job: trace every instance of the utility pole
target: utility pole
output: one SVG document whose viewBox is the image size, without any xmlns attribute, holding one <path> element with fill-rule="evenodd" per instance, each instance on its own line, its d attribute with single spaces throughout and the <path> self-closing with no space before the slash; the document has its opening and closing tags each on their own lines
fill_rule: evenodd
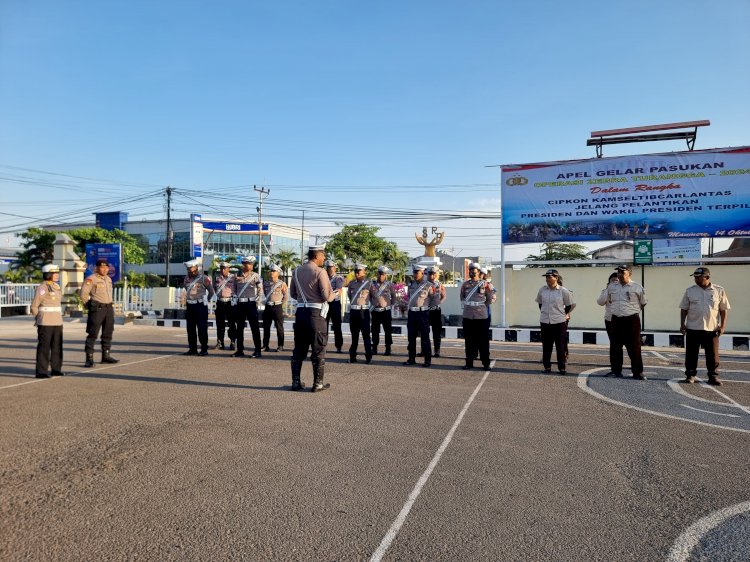
<svg viewBox="0 0 750 562">
<path fill-rule="evenodd" d="M 301 232 L 300 253 L 300 262 L 302 263 L 304 260 L 304 226 L 305 216 L 305 212 L 303 209 L 302 214 L 302 223 Z"/>
<path fill-rule="evenodd" d="M 167 203 L 167 222 L 166 245 L 166 266 L 165 271 L 166 283 L 166 287 L 169 287 L 170 265 L 171 260 L 172 242 L 171 208 L 171 197 L 173 190 L 169 185 L 166 189 Z"/>
<path fill-rule="evenodd" d="M 259 255 L 258 264 L 258 275 L 260 276 L 262 272 L 262 235 L 263 231 L 262 216 L 262 207 L 264 199 L 270 194 L 270 190 L 263 187 L 258 188 L 254 185 L 253 187 L 254 191 L 258 193 L 259 201 L 259 205 L 256 209 L 258 213 L 258 222 L 259 240 L 258 251 Z"/>
</svg>

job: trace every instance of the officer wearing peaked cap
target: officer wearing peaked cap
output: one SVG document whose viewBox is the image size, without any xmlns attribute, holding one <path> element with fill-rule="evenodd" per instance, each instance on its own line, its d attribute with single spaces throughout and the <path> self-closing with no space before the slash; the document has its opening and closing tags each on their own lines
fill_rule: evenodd
<svg viewBox="0 0 750 562">
<path fill-rule="evenodd" d="M 234 278 L 234 291 L 236 298 L 235 312 L 237 341 L 237 348 L 234 357 L 244 357 L 244 336 L 245 322 L 248 321 L 251 329 L 254 346 L 253 357 L 261 357 L 261 341 L 258 311 L 258 304 L 263 298 L 263 286 L 260 276 L 252 270 L 257 259 L 253 256 L 246 256 L 241 259 L 241 270 Z"/>
<path fill-rule="evenodd" d="M 623 264 L 615 268 L 618 278 L 618 283 L 612 283 L 607 288 L 607 302 L 611 304 L 612 314 L 612 319 L 610 345 L 610 363 L 614 376 L 622 378 L 623 356 L 622 348 L 624 345 L 630 358 L 633 377 L 637 380 L 645 380 L 641 348 L 641 328 L 640 311 L 648 304 L 643 287 L 631 280 L 632 266 L 628 264 Z"/>
<path fill-rule="evenodd" d="M 489 331 L 487 327 L 487 307 L 491 301 L 491 291 L 488 291 L 486 282 L 480 279 L 480 266 L 476 263 L 469 263 L 469 279 L 463 283 L 460 289 L 460 297 L 463 310 L 463 318 L 462 322 L 465 345 L 465 365 L 462 369 L 467 370 L 473 368 L 473 361 L 478 354 L 485 370 L 490 369 L 489 344 Z"/>
<path fill-rule="evenodd" d="M 183 291 L 181 297 L 181 304 L 186 307 L 186 325 L 189 349 L 184 355 L 199 355 L 204 356 L 208 355 L 208 300 L 214 296 L 215 292 L 211 281 L 209 277 L 199 271 L 203 261 L 199 258 L 184 262 L 188 272 L 183 281 Z M 198 340 L 202 346 L 199 353 L 197 348 Z"/>
<path fill-rule="evenodd" d="M 342 322 L 342 315 L 341 296 L 343 292 L 345 283 L 344 277 L 336 273 L 337 269 L 337 263 L 332 259 L 327 259 L 324 263 L 335 298 L 330 304 L 327 316 L 327 321 L 329 321 L 334 334 L 334 342 L 337 353 L 341 353 L 343 345 Z"/>
<path fill-rule="evenodd" d="M 225 332 L 228 331 L 230 343 L 229 350 L 235 350 L 236 328 L 234 317 L 234 308 L 232 305 L 234 294 L 234 275 L 230 273 L 230 264 L 222 261 L 219 265 L 219 273 L 214 281 L 216 304 L 215 314 L 217 334 L 217 349 L 225 349 Z"/>
<path fill-rule="evenodd" d="M 540 312 L 540 327 L 543 350 L 542 361 L 545 373 L 551 373 L 551 359 L 553 346 L 556 350 L 557 366 L 560 375 L 566 375 L 567 357 L 567 330 L 569 315 L 576 305 L 572 293 L 559 283 L 559 272 L 555 269 L 548 269 L 543 275 L 546 284 L 539 289 L 535 301 L 538 305 Z"/>
<path fill-rule="evenodd" d="M 52 264 L 48 264 L 42 267 L 43 281 L 37 288 L 30 307 L 31 313 L 35 318 L 38 336 L 36 356 L 36 378 L 48 378 L 52 376 L 63 376 L 62 368 L 63 356 L 63 325 L 61 301 L 62 297 L 62 289 L 58 283 L 60 272 L 59 266 Z M 49 371 L 51 365 L 51 375 Z"/>
<path fill-rule="evenodd" d="M 101 335 L 102 363 L 115 363 L 119 361 L 110 355 L 114 326 L 113 287 L 109 272 L 109 265 L 106 259 L 97 259 L 95 266 L 95 270 L 93 274 L 86 278 L 80 291 L 81 302 L 88 308 L 88 315 L 86 331 L 85 352 L 86 356 L 85 367 L 94 367 L 93 357 L 95 343 L 101 328 Z"/>
<path fill-rule="evenodd" d="M 382 265 L 378 267 L 376 280 L 372 282 L 371 296 L 372 308 L 371 318 L 372 350 L 373 355 L 377 355 L 380 338 L 381 325 L 384 333 L 385 345 L 384 356 L 391 356 L 392 339 L 392 307 L 397 298 L 393 283 L 386 277 L 392 273 L 388 266 Z"/>
<path fill-rule="evenodd" d="M 408 358 L 404 365 L 416 365 L 416 341 L 418 334 L 421 340 L 421 348 L 424 359 L 424 367 L 431 367 L 432 352 L 429 334 L 429 301 L 435 290 L 431 282 L 424 279 L 425 267 L 419 264 L 413 264 L 413 279 L 408 287 L 408 318 L 407 322 L 408 342 Z"/>
<path fill-rule="evenodd" d="M 314 379 L 311 391 L 316 392 L 327 390 L 331 386 L 324 381 L 326 347 L 328 339 L 327 321 L 326 317 L 328 305 L 335 298 L 328 275 L 321 268 L 325 260 L 324 246 L 311 246 L 308 251 L 308 261 L 294 270 L 290 290 L 290 296 L 297 301 L 294 329 L 294 350 L 291 363 L 292 381 L 291 390 L 298 391 L 304 388 L 301 378 L 302 365 L 310 348 Z"/>
<path fill-rule="evenodd" d="M 366 278 L 366 265 L 357 262 L 353 267 L 355 277 L 347 286 L 349 300 L 350 304 L 349 321 L 351 336 L 351 345 L 349 351 L 349 363 L 356 363 L 359 338 L 361 333 L 364 344 L 366 364 L 372 363 L 372 348 L 370 334 L 370 314 L 372 287 L 371 281 Z"/>
<path fill-rule="evenodd" d="M 271 264 L 268 270 L 269 279 L 264 281 L 264 309 L 262 314 L 263 326 L 263 347 L 264 351 L 283 351 L 284 345 L 284 309 L 288 299 L 288 288 L 284 281 L 279 279 L 281 268 L 275 264 Z M 277 347 L 273 350 L 269 347 L 271 327 L 272 322 L 275 325 L 277 337 Z"/>
</svg>

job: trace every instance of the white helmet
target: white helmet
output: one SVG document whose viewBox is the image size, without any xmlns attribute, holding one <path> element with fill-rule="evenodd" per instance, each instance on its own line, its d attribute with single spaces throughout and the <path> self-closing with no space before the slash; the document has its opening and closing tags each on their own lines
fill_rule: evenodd
<svg viewBox="0 0 750 562">
<path fill-rule="evenodd" d="M 42 267 L 42 273 L 59 273 L 60 269 L 58 265 L 52 264 L 47 264 Z"/>
</svg>

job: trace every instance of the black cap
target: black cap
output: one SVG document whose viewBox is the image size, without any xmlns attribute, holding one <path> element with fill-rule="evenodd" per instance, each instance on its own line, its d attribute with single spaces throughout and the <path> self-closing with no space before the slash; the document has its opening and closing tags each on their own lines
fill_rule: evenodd
<svg viewBox="0 0 750 562">
<path fill-rule="evenodd" d="M 559 276 L 559 274 L 558 270 L 554 269 L 548 269 L 542 276 L 546 277 L 547 276 L 555 276 L 555 277 Z"/>
<path fill-rule="evenodd" d="M 705 267 L 699 267 L 695 269 L 695 271 L 690 275 L 693 276 L 704 276 L 702 275 L 709 276 L 710 272 L 709 268 Z"/>
<path fill-rule="evenodd" d="M 98 259 L 97 258 L 96 265 L 97 267 L 103 265 L 109 265 L 107 260 L 102 258 Z"/>
<path fill-rule="evenodd" d="M 632 266 L 628 264 L 624 264 L 616 267 L 615 270 L 619 272 L 621 271 L 625 271 L 632 272 Z"/>
</svg>

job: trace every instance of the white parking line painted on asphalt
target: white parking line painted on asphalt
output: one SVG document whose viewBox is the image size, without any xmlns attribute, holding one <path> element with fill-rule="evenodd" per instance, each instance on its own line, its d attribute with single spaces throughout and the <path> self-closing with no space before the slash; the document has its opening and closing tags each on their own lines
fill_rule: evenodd
<svg viewBox="0 0 750 562">
<path fill-rule="evenodd" d="M 738 403 L 727 395 L 719 390 L 713 386 L 701 381 L 701 385 L 705 387 L 709 388 L 724 398 L 733 405 L 741 410 L 746 414 L 750 415 L 750 409 Z"/>
<path fill-rule="evenodd" d="M 175 356 L 175 354 L 169 354 L 127 363 L 109 364 L 105 367 L 88 369 L 81 371 L 68 372 L 66 375 L 72 377 L 76 375 L 86 374 L 103 370 L 128 366 L 164 358 Z M 42 382 L 65 378 L 63 377 L 53 377 L 46 379 L 36 379 L 20 383 L 0 387 L 0 390 L 38 382 Z"/>
<path fill-rule="evenodd" d="M 618 401 L 603 395 L 597 392 L 588 386 L 588 380 L 589 376 L 598 372 L 608 371 L 610 367 L 605 367 L 587 370 L 578 375 L 577 382 L 579 388 L 596 398 L 613 404 L 645 413 L 675 420 L 721 429 L 746 433 L 750 433 L 747 429 L 723 426 L 676 416 L 644 408 Z"/>
<path fill-rule="evenodd" d="M 693 395 L 684 389 L 686 385 L 680 381 L 685 379 L 675 378 L 668 381 L 667 382 L 668 387 L 675 392 L 689 399 L 716 405 L 726 406 L 730 405 L 724 401 L 714 400 Z"/>
<path fill-rule="evenodd" d="M 685 404 L 681 404 L 681 406 L 688 408 L 692 410 L 710 414 L 729 417 L 737 418 L 741 417 L 739 415 L 723 413 L 716 412 L 708 410 L 705 410 L 698 408 Z"/>
<path fill-rule="evenodd" d="M 669 362 L 669 358 L 668 358 L 661 354 L 653 350 L 650 352 L 658 358 L 665 361 Z"/>
<path fill-rule="evenodd" d="M 699 543 L 702 537 L 728 519 L 735 516 L 746 512 L 750 512 L 750 500 L 712 513 L 704 517 L 686 529 L 678 538 L 666 558 L 665 562 L 685 562 L 689 560 L 692 552 Z"/>
<path fill-rule="evenodd" d="M 454 434 L 461 422 L 465 414 L 489 375 L 490 371 L 488 369 L 465 404 L 463 408 L 426 469 L 417 482 L 402 509 L 388 531 L 378 547 L 371 557 L 369 562 L 379 562 L 383 557 L 395 538 L 406 519 L 413 505 L 420 494 L 422 489 L 450 443 Z M 495 361 L 493 360 L 490 365 L 490 369 L 494 368 Z"/>
</svg>

